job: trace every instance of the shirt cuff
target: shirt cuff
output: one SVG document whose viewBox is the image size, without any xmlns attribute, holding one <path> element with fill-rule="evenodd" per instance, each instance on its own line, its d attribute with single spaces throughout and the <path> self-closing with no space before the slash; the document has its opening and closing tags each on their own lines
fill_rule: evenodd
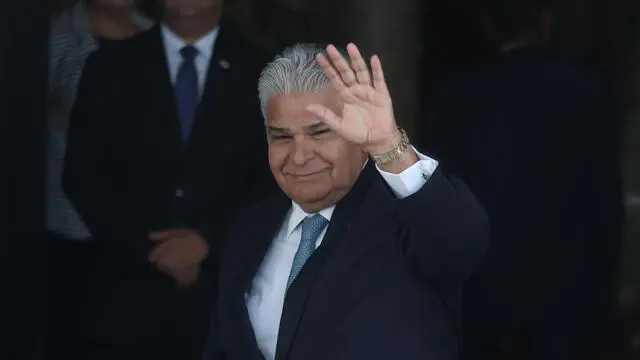
<svg viewBox="0 0 640 360">
<path fill-rule="evenodd" d="M 376 164 L 376 167 L 397 197 L 401 199 L 405 198 L 415 193 L 422 188 L 435 171 L 439 163 L 434 159 L 420 153 L 414 148 L 414 150 L 419 158 L 419 161 L 399 174 L 395 174 L 383 171 Z"/>
</svg>

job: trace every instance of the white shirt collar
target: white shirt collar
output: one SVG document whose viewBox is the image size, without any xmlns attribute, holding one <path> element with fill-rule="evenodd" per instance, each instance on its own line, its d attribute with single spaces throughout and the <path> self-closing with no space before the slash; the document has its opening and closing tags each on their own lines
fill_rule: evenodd
<svg viewBox="0 0 640 360">
<path fill-rule="evenodd" d="M 310 214 L 305 212 L 298 204 L 292 201 L 292 207 L 288 218 L 287 231 L 287 237 L 291 235 L 291 234 L 304 219 L 309 216 L 315 214 Z M 329 221 L 330 221 L 336 205 L 333 205 L 320 211 L 316 213 L 319 214 Z M 368 157 L 363 164 L 362 169 L 364 169 L 368 162 Z"/>
<path fill-rule="evenodd" d="M 314 214 L 306 213 L 299 205 L 292 201 L 292 205 L 287 226 L 287 237 L 291 235 L 291 234 L 304 219 L 309 216 Z M 319 214 L 329 221 L 330 221 L 335 208 L 335 204 L 316 213 Z"/>
<path fill-rule="evenodd" d="M 192 44 L 198 51 L 198 55 L 202 56 L 208 60 L 210 59 L 213 53 L 214 46 L 219 33 L 219 27 L 214 28 Z M 162 35 L 164 39 L 164 43 L 167 51 L 179 55 L 181 49 L 188 44 L 179 36 L 165 24 L 161 24 Z"/>
</svg>

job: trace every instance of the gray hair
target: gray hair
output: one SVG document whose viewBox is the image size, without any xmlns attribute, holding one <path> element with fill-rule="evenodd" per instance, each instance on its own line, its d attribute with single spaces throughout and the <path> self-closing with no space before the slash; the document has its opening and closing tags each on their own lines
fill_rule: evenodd
<svg viewBox="0 0 640 360">
<path fill-rule="evenodd" d="M 268 100 L 274 95 L 289 94 L 293 94 L 305 92 L 319 92 L 329 85 L 330 80 L 316 61 L 316 56 L 320 53 L 327 55 L 325 48 L 317 44 L 297 44 L 286 49 L 275 57 L 276 58 L 263 69 L 258 82 L 258 94 L 262 113 L 266 122 L 266 108 Z M 347 52 L 338 50 L 344 54 Z M 344 58 L 348 59 L 348 55 Z"/>
</svg>

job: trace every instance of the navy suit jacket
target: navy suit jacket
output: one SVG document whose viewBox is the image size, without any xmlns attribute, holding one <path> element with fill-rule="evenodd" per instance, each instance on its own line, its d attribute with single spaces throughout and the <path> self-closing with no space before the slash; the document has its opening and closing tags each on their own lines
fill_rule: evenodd
<svg viewBox="0 0 640 360">
<path fill-rule="evenodd" d="M 425 359 L 442 360 L 457 359 L 459 351 L 460 286 L 484 254 L 488 230 L 485 212 L 462 182 L 437 170 L 418 192 L 404 199 L 396 198 L 373 165 L 369 163 L 349 193 L 338 203 L 321 246 L 313 254 L 289 289 L 285 299 L 276 352 L 276 360 L 354 360 Z M 245 304 L 245 293 L 249 291 L 255 274 L 292 203 L 282 194 L 246 210 L 231 229 L 227 250 L 221 262 L 217 328 L 212 334 L 204 360 L 258 360 L 263 358 L 258 348 Z"/>
</svg>

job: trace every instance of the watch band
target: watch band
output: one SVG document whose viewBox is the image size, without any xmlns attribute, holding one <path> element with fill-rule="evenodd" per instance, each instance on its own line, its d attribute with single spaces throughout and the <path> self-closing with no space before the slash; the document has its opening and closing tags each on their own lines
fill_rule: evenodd
<svg viewBox="0 0 640 360">
<path fill-rule="evenodd" d="M 381 165 L 387 164 L 400 158 L 410 145 L 408 137 L 406 133 L 403 128 L 397 128 L 400 132 L 401 136 L 400 143 L 393 149 L 385 153 L 381 154 L 371 155 L 371 157 L 375 162 L 376 164 Z"/>
</svg>

